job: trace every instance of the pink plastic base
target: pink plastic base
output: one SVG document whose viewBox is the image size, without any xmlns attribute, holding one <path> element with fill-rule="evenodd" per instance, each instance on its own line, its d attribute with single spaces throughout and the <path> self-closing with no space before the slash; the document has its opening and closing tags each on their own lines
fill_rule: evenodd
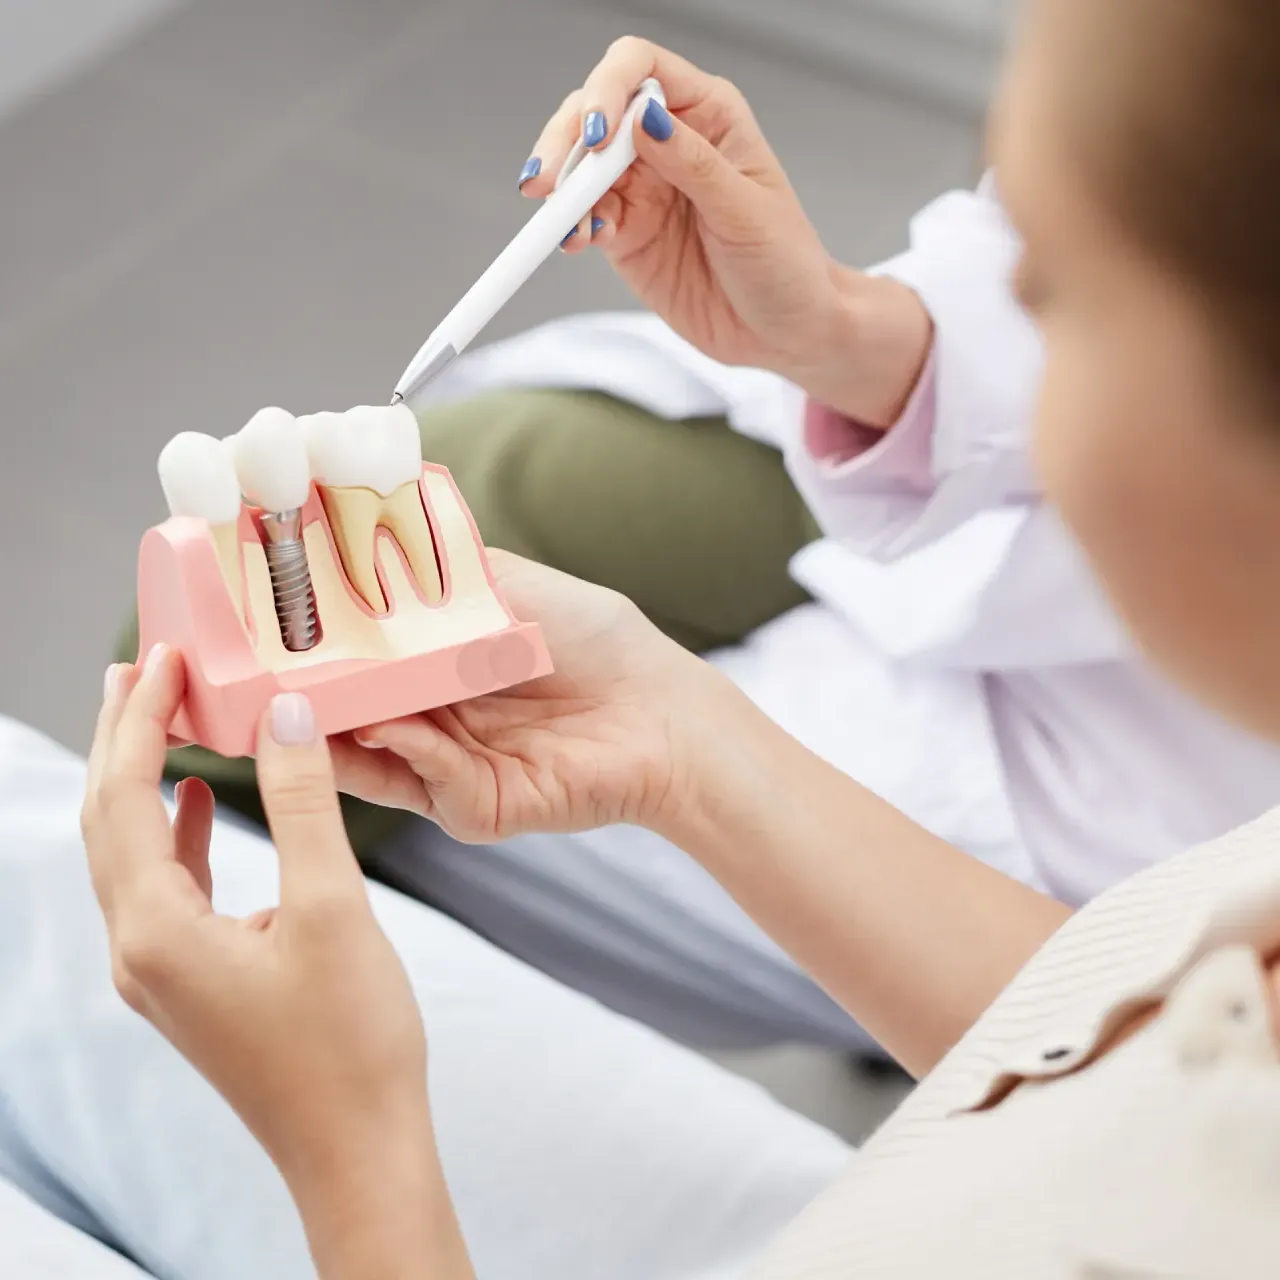
<svg viewBox="0 0 1280 1280">
<path fill-rule="evenodd" d="M 312 704 L 321 733 L 328 735 L 470 699 L 552 672 L 552 664 L 538 626 L 517 622 L 496 589 L 479 537 L 471 526 L 491 587 L 510 620 L 507 628 L 464 643 L 396 659 L 340 660 L 274 673 L 262 667 L 225 583 L 207 522 L 176 517 L 144 534 L 139 556 L 140 655 L 160 641 L 184 655 L 187 681 L 185 700 L 170 729 L 174 736 L 232 757 L 253 755 L 259 721 L 274 694 L 284 691 L 305 691 Z M 306 523 L 327 520 L 314 488 L 303 515 Z M 251 514 L 242 511 L 242 529 L 253 530 Z"/>
</svg>

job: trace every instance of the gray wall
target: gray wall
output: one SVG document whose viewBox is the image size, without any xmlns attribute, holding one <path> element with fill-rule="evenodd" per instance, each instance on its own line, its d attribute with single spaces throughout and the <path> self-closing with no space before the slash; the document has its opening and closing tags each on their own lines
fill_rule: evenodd
<svg viewBox="0 0 1280 1280">
<path fill-rule="evenodd" d="M 699 22 L 712 31 L 730 32 L 746 39 L 784 45 L 820 61 L 975 115 L 982 111 L 989 96 L 1016 0 L 788 0 L 782 5 L 773 0 L 626 0 L 625 7 L 637 12 L 665 10 Z"/>
</svg>

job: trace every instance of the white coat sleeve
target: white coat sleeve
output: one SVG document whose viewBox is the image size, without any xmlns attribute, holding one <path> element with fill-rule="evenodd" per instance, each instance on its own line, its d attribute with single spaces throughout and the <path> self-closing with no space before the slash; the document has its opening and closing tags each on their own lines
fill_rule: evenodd
<svg viewBox="0 0 1280 1280">
<path fill-rule="evenodd" d="M 981 671 L 1108 662 L 1130 655 L 1129 643 L 1076 546 L 1037 491 L 1028 456 L 1042 368 L 1039 332 L 1013 297 L 1009 282 L 1021 248 L 987 179 L 976 192 L 953 192 L 938 199 L 912 220 L 909 251 L 875 269 L 911 286 L 935 321 L 935 345 L 925 372 L 901 420 L 869 447 L 856 443 L 857 427 L 847 423 L 844 450 L 830 412 L 811 404 L 802 429 L 784 443 L 789 469 L 827 537 L 799 556 L 792 569 L 805 586 L 896 653 Z M 874 589 L 865 572 L 851 571 L 854 556 L 884 568 Z M 947 590 L 929 590 L 932 577 L 946 573 Z"/>
</svg>

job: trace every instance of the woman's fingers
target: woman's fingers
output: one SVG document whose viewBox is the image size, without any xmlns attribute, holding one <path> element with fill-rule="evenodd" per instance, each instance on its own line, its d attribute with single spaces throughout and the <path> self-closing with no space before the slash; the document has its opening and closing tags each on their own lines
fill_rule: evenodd
<svg viewBox="0 0 1280 1280">
<path fill-rule="evenodd" d="M 663 87 L 668 106 L 676 113 L 700 107 L 721 92 L 725 83 L 671 51 L 638 37 L 626 36 L 615 41 L 589 75 L 582 89 L 570 93 L 548 122 L 521 170 L 519 184 L 522 194 L 538 198 L 549 196 L 570 149 L 581 139 L 589 149 L 599 149 L 614 138 L 628 104 L 645 78 L 656 77 Z"/>
<path fill-rule="evenodd" d="M 498 812 L 497 788 L 492 769 L 425 714 L 375 725 L 359 731 L 360 741 L 386 750 L 405 761 L 416 777 L 429 807 L 426 815 L 443 824 L 458 840 L 486 838 L 492 831 Z M 433 715 L 449 718 L 455 714 L 446 707 Z"/>
<path fill-rule="evenodd" d="M 159 792 L 167 745 L 167 729 L 181 701 L 185 675 L 178 655 L 159 645 L 148 656 L 140 674 L 119 670 L 101 715 L 94 745 L 94 759 L 84 813 L 86 840 L 95 880 L 112 897 L 122 883 L 136 880 L 149 871 L 172 861 L 173 853 L 168 817 Z"/>
<path fill-rule="evenodd" d="M 561 241 L 560 250 L 567 255 L 581 252 L 590 246 L 591 240 L 591 215 L 587 214 Z"/>
<path fill-rule="evenodd" d="M 544 128 L 521 171 L 520 180 L 520 191 L 522 195 L 541 198 L 551 194 L 558 174 L 581 132 L 580 89 L 569 94 Z"/>
<path fill-rule="evenodd" d="M 714 142 L 654 101 L 637 119 L 634 129 L 637 153 L 657 174 L 688 199 L 700 214 L 717 224 L 729 219 L 751 223 L 751 210 L 757 206 L 757 185 L 722 154 Z"/>
<path fill-rule="evenodd" d="M 257 760 L 258 781 L 266 816 L 280 862 L 282 906 L 343 899 L 366 901 L 364 881 L 346 835 L 327 743 L 319 735 L 309 700 L 301 692 L 276 695 L 260 725 Z"/>
<path fill-rule="evenodd" d="M 96 795 L 117 724 L 128 696 L 138 678 L 138 669 L 132 664 L 121 663 L 109 665 L 104 676 L 104 693 L 88 758 L 86 801 L 91 801 Z"/>
<path fill-rule="evenodd" d="M 617 191 L 611 190 L 596 204 L 591 221 L 591 244 L 606 248 L 621 228 L 624 206 L 623 199 Z"/>
<path fill-rule="evenodd" d="M 346 735 L 330 739 L 329 745 L 336 781 L 340 791 L 356 798 L 388 808 L 400 808 L 429 818 L 430 805 L 421 780 L 404 759 L 390 752 L 376 750 L 377 744 L 362 745 L 357 735 Z"/>
<path fill-rule="evenodd" d="M 187 778 L 178 783 L 175 794 L 177 810 L 173 825 L 173 840 L 176 859 L 190 874 L 203 896 L 209 900 L 212 896 L 212 876 L 209 861 L 209 853 L 215 809 L 215 801 L 211 789 L 202 779 Z"/>
<path fill-rule="evenodd" d="M 416 715 L 374 725 L 358 731 L 357 738 L 366 748 L 387 749 L 408 763 L 417 776 L 428 789 L 440 790 L 450 785 L 467 766 L 468 752 L 445 733 L 425 715 Z"/>
<path fill-rule="evenodd" d="M 588 77 L 581 92 L 578 107 L 580 122 L 578 132 L 590 148 L 601 145 L 614 137 L 627 105 L 645 79 L 653 77 L 661 83 L 668 104 L 673 111 L 682 111 L 701 102 L 716 89 L 717 79 L 671 51 L 638 37 L 627 36 L 614 41 Z"/>
</svg>

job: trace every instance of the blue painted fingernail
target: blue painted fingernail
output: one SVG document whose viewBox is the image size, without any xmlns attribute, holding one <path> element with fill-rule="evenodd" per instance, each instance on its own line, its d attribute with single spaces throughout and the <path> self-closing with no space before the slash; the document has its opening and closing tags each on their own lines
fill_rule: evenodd
<svg viewBox="0 0 1280 1280">
<path fill-rule="evenodd" d="M 541 158 L 535 155 L 528 158 L 521 171 L 519 179 L 518 186 L 523 187 L 526 183 L 539 175 L 541 171 Z"/>
<path fill-rule="evenodd" d="M 645 133 L 657 141 L 664 141 L 670 138 L 674 130 L 674 120 L 663 104 L 651 98 L 645 108 L 642 118 L 642 127 Z"/>
<path fill-rule="evenodd" d="M 593 236 L 599 232 L 605 226 L 605 221 L 601 218 L 593 216 L 591 224 L 591 232 Z"/>
<path fill-rule="evenodd" d="M 598 146 L 604 139 L 607 132 L 607 121 L 605 115 L 599 111 L 593 111 L 586 114 L 583 130 L 583 141 L 588 148 Z"/>
<path fill-rule="evenodd" d="M 578 234 L 578 228 L 574 227 L 560 242 L 561 246 L 565 245 L 569 241 Z"/>
</svg>

